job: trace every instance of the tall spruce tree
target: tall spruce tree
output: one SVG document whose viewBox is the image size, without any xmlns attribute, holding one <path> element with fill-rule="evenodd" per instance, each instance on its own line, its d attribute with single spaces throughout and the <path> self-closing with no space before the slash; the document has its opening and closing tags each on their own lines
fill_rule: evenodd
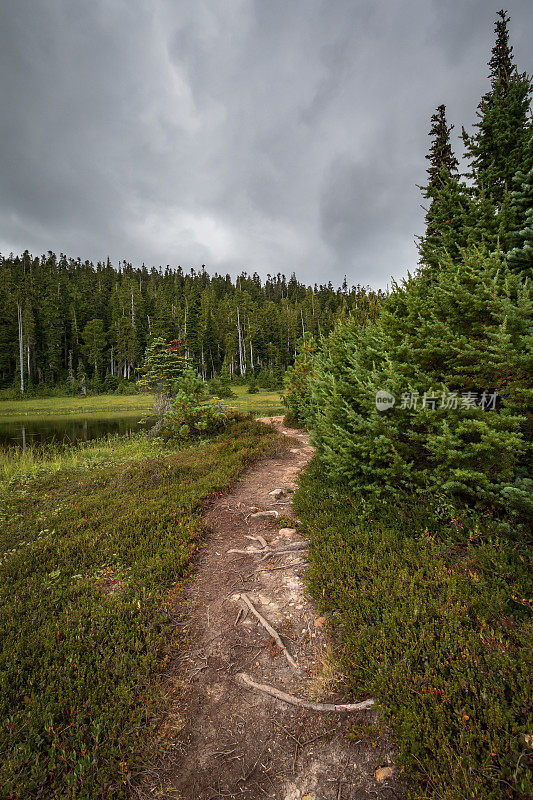
<svg viewBox="0 0 533 800">
<path fill-rule="evenodd" d="M 515 189 L 511 194 L 511 203 L 514 214 L 515 227 L 510 236 L 510 248 L 507 254 L 507 262 L 511 270 L 533 280 L 533 133 L 529 140 L 526 158 L 522 169 L 517 172 L 513 182 Z"/>
<path fill-rule="evenodd" d="M 427 184 L 421 188 L 424 198 L 431 201 L 426 211 L 426 233 L 419 241 L 419 250 L 422 264 L 435 267 L 447 252 L 454 256 L 466 242 L 466 232 L 471 210 L 471 203 L 468 190 L 465 184 L 459 181 L 458 170 L 459 163 L 453 151 L 450 134 L 454 126 L 447 124 L 445 104 L 441 104 L 431 118 L 431 128 L 428 135 L 433 138 L 426 158 L 430 164 L 427 170 L 428 178 Z"/>
<path fill-rule="evenodd" d="M 427 170 L 430 180 L 426 188 L 427 196 L 432 197 L 431 190 L 437 191 L 442 188 L 444 180 L 443 174 L 450 174 L 457 173 L 458 161 L 454 154 L 450 139 L 450 134 L 454 127 L 453 125 L 448 126 L 446 116 L 446 106 L 441 104 L 431 118 L 432 126 L 428 135 L 432 137 L 432 142 L 429 153 L 426 158 L 431 163 Z"/>
<path fill-rule="evenodd" d="M 82 349 L 87 361 L 94 369 L 94 377 L 98 376 L 99 369 L 102 365 L 104 349 L 106 344 L 106 337 L 103 320 L 95 318 L 89 321 L 85 326 L 82 332 L 82 337 L 84 344 Z"/>
<path fill-rule="evenodd" d="M 530 120 L 530 98 L 532 87 L 531 78 L 525 73 L 519 73 L 514 63 L 513 49 L 509 42 L 508 24 L 510 19 L 505 10 L 499 10 L 495 24 L 496 41 L 488 64 L 490 69 L 490 90 L 482 96 L 477 112 L 478 122 L 474 123 L 475 132 L 469 135 L 463 127 L 462 136 L 466 148 L 465 157 L 470 163 L 469 177 L 473 179 L 478 190 L 491 196 L 497 212 L 501 208 L 506 194 L 511 188 L 512 178 L 519 168 L 526 150 Z"/>
</svg>

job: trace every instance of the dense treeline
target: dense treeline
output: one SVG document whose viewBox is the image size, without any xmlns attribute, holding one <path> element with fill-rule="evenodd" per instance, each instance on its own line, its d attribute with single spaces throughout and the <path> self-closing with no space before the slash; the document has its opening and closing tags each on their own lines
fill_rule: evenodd
<svg viewBox="0 0 533 800">
<path fill-rule="evenodd" d="M 210 277 L 205 270 L 185 272 L 181 269 L 136 268 L 123 261 L 116 270 L 110 262 L 94 264 L 52 254 L 35 258 L 28 253 L 0 258 L 0 385 L 27 391 L 36 385 L 53 386 L 60 384 L 75 391 L 89 383 L 93 389 L 116 389 L 119 382 L 135 378 L 149 340 L 154 337 L 180 341 L 183 351 L 205 380 L 219 373 L 242 377 L 254 374 L 263 385 L 279 385 L 284 370 L 293 359 L 297 340 L 307 331 L 318 337 L 329 334 L 339 313 L 381 296 L 360 287 L 334 289 L 331 284 L 310 287 L 278 274 L 262 283 L 257 273 L 250 277 L 245 272 L 234 281 L 227 275 Z"/>
<path fill-rule="evenodd" d="M 418 269 L 382 302 L 375 319 L 365 325 L 348 314 L 320 344 L 307 337 L 287 374 L 286 401 L 293 416 L 308 426 L 317 449 L 315 461 L 298 492 L 295 507 L 311 537 L 310 586 L 319 604 L 334 614 L 340 630 L 340 664 L 354 692 L 377 696 L 399 744 L 399 763 L 420 779 L 411 796 L 436 799 L 521 800 L 532 796 L 530 692 L 527 678 L 531 628 L 529 525 L 533 514 L 533 475 L 531 453 L 533 334 L 533 132 L 530 110 L 531 80 L 514 66 L 506 12 L 497 13 L 496 40 L 490 61 L 490 87 L 480 102 L 473 134 L 463 133 L 467 169 L 461 176 L 443 104 L 431 120 L 428 181 L 423 194 L 429 201 Z"/>
</svg>

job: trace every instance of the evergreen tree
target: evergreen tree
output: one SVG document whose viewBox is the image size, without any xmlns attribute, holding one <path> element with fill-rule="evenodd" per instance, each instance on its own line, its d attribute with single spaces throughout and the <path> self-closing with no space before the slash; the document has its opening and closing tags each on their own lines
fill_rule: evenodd
<svg viewBox="0 0 533 800">
<path fill-rule="evenodd" d="M 515 222 L 515 228 L 510 236 L 510 248 L 507 254 L 507 263 L 512 270 L 533 280 L 533 134 L 529 140 L 527 153 L 522 170 L 517 171 L 513 182 L 515 189 L 511 194 L 511 200 Z"/>
<path fill-rule="evenodd" d="M 0 376 L 4 382 L 13 382 L 15 376 L 16 364 L 15 358 L 17 333 L 17 320 L 16 305 L 7 290 L 6 286 L 0 288 Z"/>
<path fill-rule="evenodd" d="M 35 320 L 30 300 L 31 299 L 27 298 L 24 305 L 23 316 L 22 321 L 25 368 L 27 371 L 28 382 L 31 382 L 32 378 L 35 343 Z"/>
<path fill-rule="evenodd" d="M 129 317 L 121 317 L 117 323 L 116 334 L 116 355 L 120 373 L 125 380 L 130 378 L 132 368 L 134 367 L 137 354 L 137 347 L 138 343 L 135 329 Z"/>
<path fill-rule="evenodd" d="M 41 351 L 39 360 L 46 380 L 51 384 L 58 381 L 62 365 L 62 347 L 63 333 L 61 301 L 61 288 L 59 280 L 55 279 L 52 273 L 42 302 L 39 309 L 40 313 L 41 327 L 43 335 L 41 341 Z"/>
<path fill-rule="evenodd" d="M 83 351 L 88 363 L 94 367 L 94 376 L 97 377 L 103 361 L 104 350 L 106 343 L 106 337 L 104 329 L 104 322 L 100 319 L 91 319 L 85 326 L 82 332 L 83 346 Z"/>
<path fill-rule="evenodd" d="M 498 254 L 486 256 L 476 248 L 469 248 L 458 261 L 447 258 L 434 273 L 423 272 L 392 292 L 375 323 L 363 327 L 351 316 L 338 325 L 314 362 L 310 402 L 306 402 L 319 459 L 333 477 L 368 495 L 404 497 L 418 491 L 433 499 L 440 492 L 460 502 L 479 504 L 524 520 L 533 510 L 531 491 L 533 484 L 523 465 L 528 448 L 525 432 L 532 394 L 523 384 L 531 358 L 533 307 L 532 289 L 508 271 Z M 395 405 L 384 412 L 375 406 L 378 391 L 389 391 L 396 399 Z"/>
<path fill-rule="evenodd" d="M 457 173 L 458 161 L 454 154 L 450 139 L 450 134 L 454 127 L 453 125 L 447 125 L 445 104 L 441 104 L 431 118 L 432 126 L 428 135 L 432 137 L 432 141 L 429 153 L 426 158 L 431 163 L 427 170 L 429 181 L 426 189 L 428 196 L 432 197 L 431 190 L 438 191 L 443 186 L 443 169 L 444 176 Z"/>
<path fill-rule="evenodd" d="M 180 343 L 176 340 L 167 343 L 162 337 L 156 337 L 149 342 L 146 350 L 142 369 L 143 373 L 142 378 L 138 381 L 138 385 L 141 390 L 155 392 L 166 397 L 172 397 L 176 395 L 178 385 L 185 372 L 189 369 L 187 359 L 182 356 Z"/>
<path fill-rule="evenodd" d="M 441 104 L 431 118 L 432 125 L 429 134 L 432 138 L 430 149 L 426 158 L 431 163 L 427 170 L 428 184 L 421 188 L 425 199 L 430 199 L 430 204 L 426 211 L 426 235 L 420 239 L 419 248 L 422 263 L 434 267 L 447 251 L 454 257 L 467 242 L 466 230 L 472 213 L 470 194 L 465 184 L 459 181 L 457 173 L 458 161 L 454 154 L 450 139 L 450 133 L 454 126 L 447 125 L 445 105 Z"/>
<path fill-rule="evenodd" d="M 201 361 L 202 341 L 201 318 L 201 293 L 198 284 L 194 283 L 191 291 L 186 301 L 186 331 L 184 339 L 187 356 L 195 366 L 200 367 Z"/>
<path fill-rule="evenodd" d="M 506 193 L 511 187 L 512 178 L 519 168 L 525 153 L 528 136 L 530 95 L 532 86 L 528 75 L 518 73 L 513 57 L 513 49 L 509 43 L 508 18 L 506 11 L 500 10 L 495 25 L 496 40 L 489 63 L 490 71 L 490 89 L 482 98 L 478 107 L 476 129 L 470 136 L 463 128 L 462 136 L 466 149 L 465 155 L 470 164 L 469 176 L 474 179 L 477 188 L 490 194 L 498 211 L 501 206 Z"/>
</svg>

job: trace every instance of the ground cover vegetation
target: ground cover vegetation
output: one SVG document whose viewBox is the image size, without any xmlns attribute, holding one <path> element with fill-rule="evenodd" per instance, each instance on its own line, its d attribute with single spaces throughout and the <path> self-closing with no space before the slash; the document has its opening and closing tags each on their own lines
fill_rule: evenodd
<svg viewBox="0 0 533 800">
<path fill-rule="evenodd" d="M 517 70 L 509 40 L 509 18 L 503 10 L 497 14 L 494 46 L 490 60 L 490 88 L 481 100 L 473 133 L 463 132 L 467 173 L 460 175 L 443 104 L 431 119 L 428 182 L 422 190 L 427 203 L 426 232 L 420 241 L 420 263 L 414 275 L 395 287 L 373 316 L 346 315 L 326 340 L 303 339 L 293 367 L 287 372 L 284 396 L 290 416 L 310 429 L 318 452 L 298 491 L 295 505 L 311 537 L 310 586 L 321 606 L 330 610 L 340 635 L 339 658 L 349 685 L 378 697 L 399 745 L 399 762 L 417 782 L 412 796 L 439 798 L 526 798 L 533 792 L 531 703 L 526 658 L 531 640 L 530 523 L 533 506 L 531 448 L 533 333 L 531 178 L 532 126 L 530 110 L 531 79 Z"/>
<path fill-rule="evenodd" d="M 417 498 L 400 502 L 368 502 L 363 495 L 326 478 L 318 461 L 302 476 L 294 506 L 310 539 L 309 585 L 321 611 L 327 611 L 339 645 L 335 655 L 352 696 L 375 696 L 399 751 L 396 764 L 410 785 L 410 798 L 473 798 L 497 800 L 532 796 L 530 655 L 531 633 L 531 562 L 524 541 L 508 541 L 488 517 L 453 508 L 437 497 L 431 505 Z"/>
<path fill-rule="evenodd" d="M 273 430 L 250 420 L 233 421 L 222 433 L 184 448 L 142 434 L 129 441 L 97 442 L 45 457 L 3 477 L 1 507 L 1 584 L 0 623 L 3 632 L 0 654 L 0 735 L 1 739 L 0 796 L 13 799 L 36 797 L 97 798 L 126 796 L 144 757 L 151 711 L 157 695 L 157 674 L 164 668 L 172 639 L 174 603 L 200 541 L 202 504 L 215 493 L 226 489 L 250 461 L 280 446 Z"/>
</svg>

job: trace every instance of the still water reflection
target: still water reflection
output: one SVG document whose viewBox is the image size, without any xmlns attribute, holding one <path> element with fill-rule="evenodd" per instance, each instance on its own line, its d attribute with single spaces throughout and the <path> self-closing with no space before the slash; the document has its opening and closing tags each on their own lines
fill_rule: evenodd
<svg viewBox="0 0 533 800">
<path fill-rule="evenodd" d="M 25 450 L 29 445 L 55 442 L 72 443 L 100 438 L 110 434 L 130 435 L 144 428 L 150 427 L 150 423 L 139 424 L 140 415 L 131 416 L 58 418 L 19 420 L 0 423 L 0 447 L 21 447 Z"/>
</svg>

